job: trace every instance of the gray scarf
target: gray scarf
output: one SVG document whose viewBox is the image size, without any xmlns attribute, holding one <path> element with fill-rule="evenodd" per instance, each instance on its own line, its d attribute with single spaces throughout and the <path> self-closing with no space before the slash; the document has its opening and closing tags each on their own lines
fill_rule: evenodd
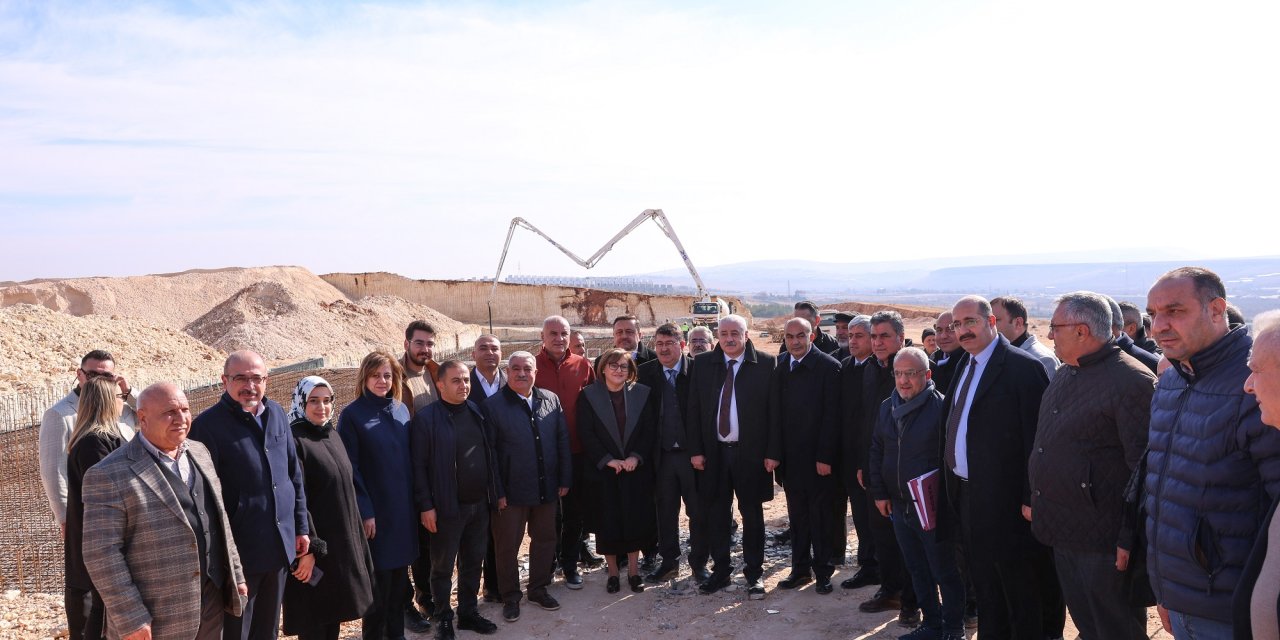
<svg viewBox="0 0 1280 640">
<path fill-rule="evenodd" d="M 897 425 L 898 431 L 902 431 L 906 417 L 921 407 L 933 393 L 935 386 L 933 380 L 926 380 L 926 387 L 909 400 L 904 402 L 896 388 L 891 394 L 891 413 Z"/>
</svg>

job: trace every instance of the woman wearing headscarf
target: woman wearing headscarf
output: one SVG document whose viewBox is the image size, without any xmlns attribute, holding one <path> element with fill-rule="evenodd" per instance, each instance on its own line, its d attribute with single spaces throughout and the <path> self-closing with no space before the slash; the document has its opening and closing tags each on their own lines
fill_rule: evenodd
<svg viewBox="0 0 1280 640">
<path fill-rule="evenodd" d="M 588 530 L 596 534 L 596 550 L 608 559 L 607 593 L 615 593 L 621 590 L 617 555 L 627 554 L 630 589 L 634 592 L 644 591 L 639 571 L 638 551 L 656 544 L 656 519 L 654 495 L 653 451 L 657 442 L 656 422 L 649 398 L 650 387 L 636 383 L 637 369 L 630 353 L 621 349 L 611 349 L 600 356 L 596 365 L 596 381 L 582 390 L 577 405 L 578 432 L 583 445 L 587 469 L 584 475 L 586 504 L 592 507 L 588 512 Z"/>
<path fill-rule="evenodd" d="M 283 628 L 286 635 L 298 635 L 301 640 L 337 640 L 342 622 L 359 618 L 367 614 L 373 601 L 373 565 L 357 505 L 351 465 L 342 442 L 333 425 L 334 393 L 332 386 L 321 376 L 306 376 L 299 381 L 293 393 L 290 420 L 299 462 L 302 468 L 312 533 L 310 552 L 298 558 L 292 570 L 293 579 L 286 582 L 283 604 Z"/>
<path fill-rule="evenodd" d="M 413 477 L 410 457 L 409 432 L 410 411 L 400 399 L 404 374 L 399 360 L 388 352 L 380 350 L 367 355 L 361 363 L 357 380 L 357 396 L 340 414 L 338 429 L 350 462 L 363 533 L 369 544 L 375 569 L 373 607 L 362 620 L 362 636 L 367 640 L 395 639 L 404 636 L 404 604 L 409 586 L 407 568 L 418 556 L 418 519 L 412 499 Z"/>
<path fill-rule="evenodd" d="M 69 630 L 70 640 L 93 640 L 102 638 L 105 634 L 104 603 L 92 583 L 84 563 L 82 551 L 84 505 L 81 492 L 85 472 L 132 437 L 135 432 L 127 426 L 121 426 L 119 422 L 125 399 L 117 382 L 110 378 L 98 377 L 89 380 L 79 388 L 79 400 L 74 427 L 68 445 L 67 468 L 68 472 L 66 534 L 64 547 L 66 599 L 68 608 L 74 606 L 83 608 L 85 624 L 83 628 Z"/>
</svg>

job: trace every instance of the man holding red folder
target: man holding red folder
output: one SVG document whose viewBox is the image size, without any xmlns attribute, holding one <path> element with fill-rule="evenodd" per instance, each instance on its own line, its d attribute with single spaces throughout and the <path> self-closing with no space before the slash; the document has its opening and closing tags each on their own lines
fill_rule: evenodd
<svg viewBox="0 0 1280 640">
<path fill-rule="evenodd" d="M 923 615 L 923 621 L 919 628 L 901 638 L 959 640 L 965 637 L 962 617 L 965 605 L 965 589 L 957 563 L 953 524 L 944 514 L 950 513 L 941 503 L 944 493 L 940 488 L 946 403 L 932 382 L 928 355 L 918 347 L 908 347 L 899 351 L 893 361 L 894 391 L 881 405 L 871 443 L 867 488 L 881 514 L 891 519 L 896 537 Z"/>
</svg>

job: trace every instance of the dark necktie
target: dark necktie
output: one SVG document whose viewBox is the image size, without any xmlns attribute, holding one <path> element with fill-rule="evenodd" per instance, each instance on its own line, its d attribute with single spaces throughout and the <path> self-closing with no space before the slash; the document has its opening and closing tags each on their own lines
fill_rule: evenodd
<svg viewBox="0 0 1280 640">
<path fill-rule="evenodd" d="M 957 464 L 956 451 L 959 424 L 964 410 L 969 388 L 975 375 L 977 364 L 976 358 L 971 358 L 970 366 L 964 380 L 955 397 L 951 411 L 948 417 L 946 428 L 946 464 L 948 469 L 954 470 Z"/>
<path fill-rule="evenodd" d="M 667 381 L 669 385 L 674 388 L 676 383 L 677 370 L 673 369 L 667 369 L 666 371 Z"/>
<path fill-rule="evenodd" d="M 734 367 L 737 361 L 732 359 L 728 361 L 726 375 L 720 401 L 720 406 L 718 422 L 718 432 L 721 438 L 728 438 L 730 434 L 730 407 L 733 394 L 734 376 Z"/>
<path fill-rule="evenodd" d="M 790 370 L 793 371 L 796 369 L 800 362 L 799 360 L 792 359 L 790 365 Z"/>
</svg>

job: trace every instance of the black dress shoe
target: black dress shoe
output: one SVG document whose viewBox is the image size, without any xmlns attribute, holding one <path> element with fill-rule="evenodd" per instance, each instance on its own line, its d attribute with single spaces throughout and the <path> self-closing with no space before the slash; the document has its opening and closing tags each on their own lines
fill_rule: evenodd
<svg viewBox="0 0 1280 640">
<path fill-rule="evenodd" d="M 414 633 L 422 634 L 430 631 L 431 626 L 429 620 L 425 618 L 415 606 L 412 604 L 404 608 L 404 628 Z"/>
<path fill-rule="evenodd" d="M 841 582 L 841 587 L 845 589 L 855 589 L 873 585 L 880 585 L 881 579 L 878 570 L 862 568 L 858 570 L 853 576 Z"/>
<path fill-rule="evenodd" d="M 815 592 L 819 594 L 829 594 L 833 591 L 833 587 L 829 577 L 822 577 L 820 576 L 816 578 L 816 583 Z"/>
<path fill-rule="evenodd" d="M 620 592 L 620 580 L 618 576 L 610 576 L 607 578 L 606 589 L 607 593 L 613 594 Z"/>
<path fill-rule="evenodd" d="M 577 571 L 575 567 L 573 570 L 564 570 L 564 581 L 566 587 L 572 590 L 579 590 L 583 588 L 583 581 L 581 576 Z"/>
<path fill-rule="evenodd" d="M 694 583 L 700 585 L 706 582 L 712 575 L 705 567 L 697 567 L 692 569 L 692 578 Z"/>
<path fill-rule="evenodd" d="M 713 572 L 707 579 L 703 581 L 698 590 L 704 594 L 709 594 L 714 593 L 728 586 L 731 582 L 728 572 L 722 574 Z"/>
<path fill-rule="evenodd" d="M 784 589 L 794 589 L 800 587 L 813 581 L 813 577 L 809 574 L 801 574 L 793 573 L 778 583 L 778 587 Z"/>
<path fill-rule="evenodd" d="M 653 571 L 657 565 L 655 557 L 647 554 L 642 556 L 639 564 L 642 571 L 649 572 Z"/>
<path fill-rule="evenodd" d="M 645 581 L 652 584 L 657 584 L 675 578 L 678 573 L 678 565 L 674 562 L 664 562 L 656 569 L 644 577 Z"/>
<path fill-rule="evenodd" d="M 747 589 L 748 599 L 751 600 L 762 600 L 765 596 L 765 588 L 763 582 L 758 578 L 748 581 Z"/>
<path fill-rule="evenodd" d="M 901 602 L 898 594 L 886 590 L 883 587 L 876 592 L 872 598 L 864 602 L 859 605 L 859 610 L 868 613 L 874 613 L 893 610 L 901 608 Z"/>
<path fill-rule="evenodd" d="M 456 635 L 454 630 L 452 617 L 444 619 L 437 620 L 436 628 L 434 636 L 435 640 L 456 640 Z"/>
<path fill-rule="evenodd" d="M 911 608 L 904 608 L 900 610 L 897 622 L 900 626 L 913 627 L 920 624 L 922 619 L 921 613 L 919 609 Z"/>
<path fill-rule="evenodd" d="M 512 601 L 504 604 L 503 609 L 503 617 L 505 621 L 509 623 L 518 621 L 520 614 L 520 606 L 519 601 Z"/>
<path fill-rule="evenodd" d="M 579 561 L 585 566 L 592 569 L 598 568 L 604 565 L 605 561 L 603 557 L 595 555 L 590 551 L 585 542 L 583 542 L 580 548 Z"/>
<path fill-rule="evenodd" d="M 482 635 L 489 635 L 497 632 L 497 625 L 491 621 L 485 618 L 477 612 L 471 612 L 464 614 L 459 614 L 457 618 L 457 629 L 473 631 Z"/>
<path fill-rule="evenodd" d="M 640 593 L 645 590 L 643 584 L 641 576 L 637 575 L 628 575 L 628 582 L 632 592 Z"/>
<path fill-rule="evenodd" d="M 791 539 L 791 532 L 790 528 L 788 528 L 774 535 L 774 540 L 776 544 L 789 544 Z"/>
</svg>

